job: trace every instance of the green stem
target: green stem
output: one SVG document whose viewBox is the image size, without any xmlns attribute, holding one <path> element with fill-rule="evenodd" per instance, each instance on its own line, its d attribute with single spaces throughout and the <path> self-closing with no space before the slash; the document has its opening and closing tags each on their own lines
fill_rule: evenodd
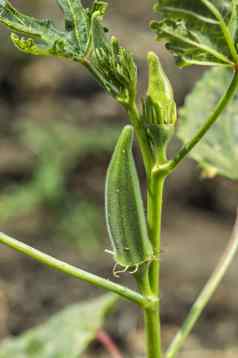
<svg viewBox="0 0 238 358">
<path fill-rule="evenodd" d="M 187 318 L 168 349 L 166 354 L 166 358 L 174 358 L 181 349 L 185 341 L 201 314 L 204 309 L 220 283 L 233 260 L 238 250 L 238 216 L 237 219 L 232 237 L 229 242 L 227 247 L 219 262 L 217 266 L 204 288 L 195 302 Z"/>
<path fill-rule="evenodd" d="M 149 298 L 152 303 L 150 307 L 144 309 L 144 321 L 146 341 L 147 354 L 147 358 L 156 358 L 161 357 L 160 329 L 159 312 L 159 298 L 152 293 L 149 274 L 150 272 L 150 265 L 146 264 L 135 275 L 140 292 L 146 297 Z"/>
<path fill-rule="evenodd" d="M 172 161 L 170 161 L 168 168 L 172 172 L 177 166 L 187 155 L 204 136 L 214 123 L 216 122 L 220 115 L 224 110 L 229 102 L 233 97 L 237 89 L 238 85 L 238 73 L 237 70 L 234 74 L 233 78 L 230 85 L 228 89 L 217 105 L 214 111 L 203 126 L 187 144 L 185 144 Z"/>
<path fill-rule="evenodd" d="M 86 282 L 99 288 L 102 288 L 115 293 L 122 297 L 131 301 L 139 305 L 139 306 L 146 307 L 150 305 L 150 302 L 144 297 L 140 294 L 128 288 L 96 275 L 89 273 L 74 266 L 66 263 L 55 258 L 31 247 L 8 236 L 0 232 L 0 243 L 1 243 L 25 255 L 30 257 L 39 262 L 51 268 L 64 273 L 68 275 Z"/>
<path fill-rule="evenodd" d="M 145 328 L 146 340 L 147 354 L 147 358 L 161 358 L 161 347 L 160 330 L 159 309 L 158 304 L 155 304 L 153 308 L 145 309 L 144 312 L 144 318 Z"/>
<path fill-rule="evenodd" d="M 165 178 L 155 175 L 151 177 L 151 181 L 149 186 L 148 199 L 148 223 L 152 245 L 154 249 L 154 253 L 157 259 L 152 263 L 150 276 L 151 278 L 151 285 L 153 293 L 157 295 L 159 294 L 159 282 L 160 264 L 159 260 L 161 245 L 160 239 L 161 235 L 162 208 L 163 204 L 163 198 L 164 184 Z"/>
<path fill-rule="evenodd" d="M 149 274 L 150 272 L 150 264 L 146 264 L 141 267 L 139 271 L 135 275 L 140 292 L 146 297 L 149 298 L 152 303 L 150 307 L 144 309 L 144 321 L 146 341 L 147 358 L 161 358 L 160 333 L 159 308 L 159 298 L 152 293 Z"/>
<path fill-rule="evenodd" d="M 161 350 L 160 306 L 160 264 L 159 260 L 160 250 L 161 223 L 162 219 L 162 213 L 163 193 L 165 177 L 157 175 L 152 175 L 149 182 L 148 189 L 148 223 L 150 234 L 150 236 L 156 258 L 151 264 L 150 271 L 150 282 L 152 294 L 157 300 L 154 306 L 149 308 L 144 312 L 145 318 L 145 329 L 147 340 L 147 349 L 149 358 L 161 358 Z"/>
</svg>

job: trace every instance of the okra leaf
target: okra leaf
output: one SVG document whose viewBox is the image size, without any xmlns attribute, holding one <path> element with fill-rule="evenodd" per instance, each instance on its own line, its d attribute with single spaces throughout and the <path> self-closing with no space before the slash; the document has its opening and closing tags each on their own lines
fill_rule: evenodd
<svg viewBox="0 0 238 358">
<path fill-rule="evenodd" d="M 203 65 L 220 65 L 229 66 L 238 60 L 236 46 L 238 38 L 238 18 L 237 20 L 238 5 L 237 0 L 158 0 L 154 10 L 159 13 L 159 21 L 153 21 L 151 25 L 152 29 L 156 32 L 159 40 L 165 40 L 167 47 L 175 56 L 180 67 L 194 64 Z"/>
<path fill-rule="evenodd" d="M 66 43 L 63 39 L 62 32 L 58 31 L 52 22 L 48 20 L 38 20 L 32 17 L 24 15 L 18 11 L 11 5 L 9 1 L 1 0 L 0 3 L 0 21 L 10 29 L 14 33 L 11 37 L 14 44 L 21 50 L 29 53 L 38 55 L 39 54 L 57 54 L 57 52 L 61 52 L 60 47 L 63 51 L 64 46 L 66 46 Z M 24 37 L 20 37 L 20 35 Z"/>
<path fill-rule="evenodd" d="M 238 92 L 232 101 L 221 115 L 219 119 L 208 132 L 198 145 L 191 151 L 190 156 L 197 161 L 202 168 L 205 176 L 210 176 L 221 175 L 237 181 L 238 179 Z M 197 84 L 191 95 L 187 97 L 185 104 L 180 113 L 181 117 L 179 122 L 178 135 L 183 142 L 187 142 L 203 124 L 209 114 L 213 111 L 214 107 L 223 93 L 225 88 L 228 87 L 231 80 L 232 72 L 226 69 L 214 69 L 208 71 Z"/>
<path fill-rule="evenodd" d="M 95 1 L 93 4 L 91 9 L 84 8 L 79 0 L 57 0 L 57 2 L 64 14 L 65 24 L 65 30 L 71 34 L 71 38 L 72 43 L 78 46 L 79 51 L 83 54 L 85 53 L 90 43 L 90 33 L 93 20 L 99 17 L 103 17 L 105 13 L 107 8 L 107 3 L 100 1 Z M 104 29 L 102 26 L 100 21 L 98 21 L 100 32 L 104 33 Z"/>
<path fill-rule="evenodd" d="M 23 14 L 14 8 L 8 0 L 0 0 L 0 22 L 9 28 L 12 32 L 11 38 L 15 46 L 21 51 L 35 55 L 40 55 L 49 56 L 49 55 L 65 57 L 82 62 L 90 49 L 91 39 L 91 29 L 93 17 L 102 17 L 106 9 L 106 3 L 95 0 L 91 8 L 84 8 L 79 0 L 57 0 L 58 4 L 64 13 L 65 23 L 65 31 L 58 30 L 52 21 L 48 20 L 40 20 Z"/>
<path fill-rule="evenodd" d="M 40 20 L 23 14 L 14 8 L 8 0 L 0 0 L 0 21 L 12 31 L 11 38 L 14 45 L 21 51 L 34 55 L 47 56 L 51 55 L 68 58 L 80 62 L 87 67 L 101 85 L 114 97 L 120 102 L 126 106 L 135 100 L 137 83 L 137 69 L 133 57 L 129 51 L 119 45 L 117 40 L 106 35 L 107 29 L 102 25 L 102 20 L 107 8 L 107 3 L 97 0 L 95 0 L 90 8 L 84 8 L 80 0 L 56 0 L 64 15 L 65 25 L 65 31 L 59 31 L 51 20 Z"/>
<path fill-rule="evenodd" d="M 87 42 L 87 36 L 89 24 L 88 25 L 87 13 L 80 1 L 76 0 L 57 0 L 57 2 L 62 10 L 64 14 L 65 24 L 65 29 L 70 32 L 72 32 L 72 35 L 74 39 L 77 43 L 80 48 L 82 44 L 83 43 Z"/>
<path fill-rule="evenodd" d="M 105 316 L 115 303 L 117 299 L 115 295 L 106 295 L 99 298 L 84 303 L 76 304 L 70 306 L 54 316 L 47 322 L 36 328 L 30 330 L 19 337 L 5 340 L 0 346 L 0 358 L 8 358 L 12 357 L 17 358 L 27 357 L 36 358 L 49 358 L 62 357 L 79 358 L 91 341 L 95 339 L 98 330 L 103 324 Z"/>
</svg>

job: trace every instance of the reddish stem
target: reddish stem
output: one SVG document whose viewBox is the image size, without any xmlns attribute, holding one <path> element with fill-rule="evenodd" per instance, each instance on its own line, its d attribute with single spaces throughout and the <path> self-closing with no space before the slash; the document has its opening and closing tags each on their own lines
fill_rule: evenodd
<svg viewBox="0 0 238 358">
<path fill-rule="evenodd" d="M 96 338 L 105 348 L 110 354 L 112 358 L 123 358 L 122 354 L 119 350 L 115 343 L 112 339 L 105 331 L 101 330 L 100 329 L 97 333 Z"/>
</svg>

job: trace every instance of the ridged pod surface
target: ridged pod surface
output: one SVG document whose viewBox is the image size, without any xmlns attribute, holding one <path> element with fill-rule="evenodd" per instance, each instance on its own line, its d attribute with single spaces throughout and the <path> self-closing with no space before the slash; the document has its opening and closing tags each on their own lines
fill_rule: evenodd
<svg viewBox="0 0 238 358">
<path fill-rule="evenodd" d="M 106 213 L 107 227 L 112 245 L 114 258 L 116 263 L 126 268 L 138 266 L 145 262 L 153 260 L 153 249 L 149 239 L 142 198 L 138 176 L 132 151 L 134 132 L 133 127 L 128 125 L 123 130 L 118 141 L 107 173 L 105 197 L 106 205 Z"/>
</svg>

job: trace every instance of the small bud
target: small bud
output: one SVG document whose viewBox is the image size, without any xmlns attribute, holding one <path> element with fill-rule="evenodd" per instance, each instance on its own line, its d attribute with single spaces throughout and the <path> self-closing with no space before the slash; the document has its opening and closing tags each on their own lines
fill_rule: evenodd
<svg viewBox="0 0 238 358">
<path fill-rule="evenodd" d="M 92 64 L 96 71 L 99 75 L 98 80 L 107 91 L 121 103 L 126 106 L 134 101 L 136 95 L 137 83 L 137 68 L 132 55 L 127 49 L 120 46 L 117 38 L 113 37 L 109 40 L 107 36 L 100 36 L 98 42 L 98 29 L 94 25 L 93 30 L 94 52 Z"/>
<path fill-rule="evenodd" d="M 153 52 L 149 52 L 148 56 L 149 72 L 149 82 L 146 100 L 145 101 L 149 107 L 154 107 L 153 112 L 153 118 L 151 118 L 154 124 L 175 124 L 177 117 L 176 108 L 176 104 L 174 100 L 174 96 L 172 87 L 161 65 L 158 57 Z"/>
<path fill-rule="evenodd" d="M 165 152 L 168 144 L 173 135 L 177 116 L 176 104 L 174 100 L 174 96 L 172 87 L 163 69 L 157 56 L 153 52 L 149 52 L 148 56 L 149 74 L 149 83 L 146 97 L 143 102 L 143 121 L 152 146 L 158 154 L 160 160 L 164 160 L 166 157 Z"/>
</svg>

